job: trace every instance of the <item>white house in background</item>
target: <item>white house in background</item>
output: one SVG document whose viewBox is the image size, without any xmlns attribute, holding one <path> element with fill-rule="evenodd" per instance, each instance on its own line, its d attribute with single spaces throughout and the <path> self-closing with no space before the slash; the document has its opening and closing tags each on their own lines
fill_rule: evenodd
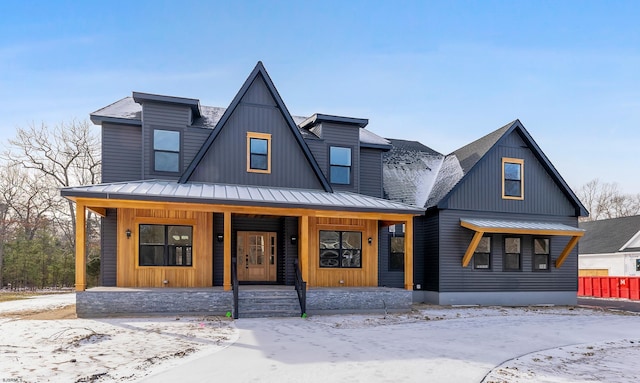
<svg viewBox="0 0 640 383">
<path fill-rule="evenodd" d="M 580 223 L 580 228 L 587 230 L 579 245 L 578 267 L 580 276 L 640 276 L 640 216 L 633 216 Z"/>
</svg>

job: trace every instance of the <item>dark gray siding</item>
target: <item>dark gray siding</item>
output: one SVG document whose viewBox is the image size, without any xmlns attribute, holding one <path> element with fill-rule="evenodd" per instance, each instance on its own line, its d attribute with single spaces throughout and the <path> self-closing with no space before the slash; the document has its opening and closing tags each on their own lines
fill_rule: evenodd
<svg viewBox="0 0 640 383">
<path fill-rule="evenodd" d="M 440 292 L 464 292 L 531 291 L 577 291 L 577 248 L 573 250 L 561 268 L 555 268 L 554 264 L 570 237 L 558 236 L 551 237 L 551 270 L 532 272 L 532 235 L 522 235 L 522 244 L 521 271 L 503 271 L 503 235 L 493 235 L 492 240 L 491 270 L 474 270 L 471 262 L 465 269 L 461 265 L 462 258 L 473 236 L 474 232 L 460 226 L 460 218 L 512 219 L 560 223 L 577 227 L 577 218 L 573 217 L 544 216 L 540 215 L 530 216 L 518 214 L 445 210 L 440 212 L 439 220 L 440 224 L 440 233 L 439 237 L 440 249 Z"/>
<path fill-rule="evenodd" d="M 324 140 L 318 139 L 306 139 L 305 141 L 307 144 L 318 165 L 326 176 L 327 161 L 328 155 L 328 148 Z"/>
<path fill-rule="evenodd" d="M 390 253 L 390 240 L 391 234 L 388 226 L 379 226 L 378 238 L 379 242 L 379 254 L 378 261 L 379 259 L 378 272 L 378 282 L 379 286 L 402 288 L 404 287 L 404 271 L 389 271 Z M 402 225 L 396 225 L 396 232 L 400 235 L 402 235 Z"/>
<path fill-rule="evenodd" d="M 117 209 L 107 209 L 107 215 L 102 220 L 101 234 L 100 283 L 103 286 L 116 286 L 117 282 Z"/>
<path fill-rule="evenodd" d="M 250 185 L 318 189 L 323 189 L 322 185 L 305 156 L 301 147 L 296 140 L 281 111 L 275 107 L 275 101 L 268 93 L 264 94 L 266 87 L 262 79 L 258 77 L 225 124 L 189 180 L 194 181 Z M 247 172 L 247 132 L 271 133 L 271 174 Z"/>
<path fill-rule="evenodd" d="M 224 214 L 220 213 L 214 213 L 213 216 L 213 277 L 213 286 L 223 286 L 224 282 L 224 242 L 217 242 L 217 234 L 224 234 Z"/>
<path fill-rule="evenodd" d="M 452 209 L 506 212 L 526 214 L 535 214 L 569 216 L 575 215 L 575 208 L 554 181 L 532 152 L 525 144 L 517 132 L 514 132 L 499 145 L 487 153 L 484 157 L 468 174 L 449 199 L 446 208 Z M 524 159 L 524 200 L 508 200 L 502 199 L 502 157 Z"/>
<path fill-rule="evenodd" d="M 439 225 L 439 218 L 437 214 L 432 214 L 425 216 L 414 218 L 414 262 L 418 262 L 422 257 L 423 266 L 419 268 L 414 265 L 414 284 L 421 284 L 422 290 L 438 291 L 439 287 L 440 269 L 439 246 L 440 246 Z"/>
<path fill-rule="evenodd" d="M 169 180 L 173 179 L 177 180 L 184 169 L 185 163 L 188 164 L 184 149 L 185 145 L 185 129 L 191 121 L 191 109 L 187 106 L 182 106 L 165 103 L 160 103 L 147 101 L 143 105 L 143 128 L 144 144 L 142 149 L 145 154 L 143 160 L 143 167 L 145 171 L 143 179 L 160 178 Z M 153 166 L 153 129 L 175 130 L 181 132 L 181 161 L 183 168 L 177 173 L 155 172 Z M 190 141 L 187 145 L 193 145 Z M 192 159 L 194 154 L 190 154 Z"/>
<path fill-rule="evenodd" d="M 284 285 L 295 285 L 295 273 L 293 261 L 298 258 L 298 246 L 299 242 L 298 219 L 297 217 L 285 217 L 282 219 L 283 229 L 282 241 L 279 241 L 281 251 L 284 259 Z M 293 245 L 291 242 L 291 237 L 295 235 L 296 241 Z"/>
<path fill-rule="evenodd" d="M 381 198 L 383 197 L 382 178 L 382 151 L 378 149 L 364 148 L 360 148 L 360 193 L 371 196 Z"/>
<path fill-rule="evenodd" d="M 332 184 L 333 189 L 337 191 L 348 191 L 358 193 L 360 192 L 360 157 L 359 134 L 359 130 L 358 126 L 344 125 L 323 122 L 321 125 L 322 138 L 327 146 L 326 158 L 327 158 L 325 167 L 321 168 L 330 182 L 329 165 L 329 151 L 330 146 L 350 147 L 352 151 L 351 184 L 347 185 Z"/>
<path fill-rule="evenodd" d="M 142 142 L 140 126 L 132 126 L 107 123 L 102 123 L 102 183 L 136 180 L 140 179 L 142 175 L 141 164 L 141 148 Z"/>
<path fill-rule="evenodd" d="M 211 132 L 211 129 L 189 127 L 184 130 L 184 137 L 182 141 L 183 145 L 182 147 L 183 153 L 182 161 L 183 163 L 183 169 L 186 169 L 202 146 L 208 137 Z"/>
</svg>

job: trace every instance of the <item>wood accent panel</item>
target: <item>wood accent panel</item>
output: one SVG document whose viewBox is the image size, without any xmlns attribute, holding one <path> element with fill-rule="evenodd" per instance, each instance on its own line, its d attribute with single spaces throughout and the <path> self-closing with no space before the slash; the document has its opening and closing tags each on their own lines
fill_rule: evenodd
<svg viewBox="0 0 640 383">
<path fill-rule="evenodd" d="M 117 286 L 122 287 L 207 287 L 212 285 L 213 281 L 212 273 L 213 265 L 212 245 L 213 219 L 212 214 L 201 212 L 169 210 L 143 209 L 126 209 L 119 209 L 117 236 L 118 240 L 117 261 Z M 139 266 L 138 260 L 139 244 L 139 225 L 144 223 L 155 224 L 163 224 L 188 225 L 193 226 L 192 253 L 192 267 L 182 267 L 170 266 L 166 267 L 154 266 Z M 131 238 L 127 238 L 126 233 L 127 229 L 131 230 Z"/>
<path fill-rule="evenodd" d="M 413 242 L 414 244 L 413 236 L 414 230 L 413 219 L 411 218 L 405 222 L 405 255 L 404 259 L 405 267 L 405 281 L 404 285 L 406 290 L 413 290 Z"/>
<path fill-rule="evenodd" d="M 308 286 L 317 287 L 358 287 L 369 286 L 373 287 L 378 285 L 378 237 L 377 233 L 378 225 L 377 220 L 370 220 L 350 218 L 309 217 L 308 261 L 309 267 Z M 362 268 L 319 268 L 319 230 L 362 231 Z M 368 242 L 368 238 L 373 239 L 370 245 Z"/>
<path fill-rule="evenodd" d="M 76 240 L 75 247 L 76 245 L 75 264 L 75 291 L 84 291 L 86 288 L 86 228 L 85 205 L 81 203 L 76 203 Z"/>
<path fill-rule="evenodd" d="M 231 212 L 226 211 L 228 212 L 224 212 L 223 225 L 224 246 L 223 261 L 224 266 L 223 283 L 223 287 L 225 291 L 229 291 L 232 289 L 231 278 L 231 260 L 232 254 L 231 237 L 232 233 L 231 226 Z"/>
<path fill-rule="evenodd" d="M 609 274 L 609 270 L 607 269 L 579 269 L 578 274 L 579 277 L 603 276 L 608 276 Z"/>
</svg>

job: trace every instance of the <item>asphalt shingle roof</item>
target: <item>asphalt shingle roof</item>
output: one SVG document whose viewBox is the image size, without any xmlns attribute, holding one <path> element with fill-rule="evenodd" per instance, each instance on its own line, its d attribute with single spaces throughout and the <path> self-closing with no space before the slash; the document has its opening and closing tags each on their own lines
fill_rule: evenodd
<svg viewBox="0 0 640 383">
<path fill-rule="evenodd" d="M 579 254 L 603 254 L 619 252 L 622 247 L 635 235 L 640 231 L 640 215 L 634 216 L 609 219 L 585 222 L 580 222 L 579 227 L 587 231 L 579 244 Z M 633 251 L 632 247 L 622 251 Z"/>
</svg>

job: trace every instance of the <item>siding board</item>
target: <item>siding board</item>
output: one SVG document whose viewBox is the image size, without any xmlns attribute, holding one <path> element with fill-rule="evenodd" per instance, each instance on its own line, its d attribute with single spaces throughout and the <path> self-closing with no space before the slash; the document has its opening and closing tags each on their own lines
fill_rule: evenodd
<svg viewBox="0 0 640 383">
<path fill-rule="evenodd" d="M 102 183 L 138 180 L 142 176 L 141 161 L 141 150 L 142 144 L 141 127 L 135 126 L 112 124 L 106 122 L 102 124 L 102 142 L 101 146 L 102 152 Z"/>
<path fill-rule="evenodd" d="M 360 148 L 360 172 L 359 176 L 360 180 L 360 193 L 363 194 L 379 198 L 383 198 L 382 177 L 382 151 L 378 149 L 364 148 Z"/>
</svg>

